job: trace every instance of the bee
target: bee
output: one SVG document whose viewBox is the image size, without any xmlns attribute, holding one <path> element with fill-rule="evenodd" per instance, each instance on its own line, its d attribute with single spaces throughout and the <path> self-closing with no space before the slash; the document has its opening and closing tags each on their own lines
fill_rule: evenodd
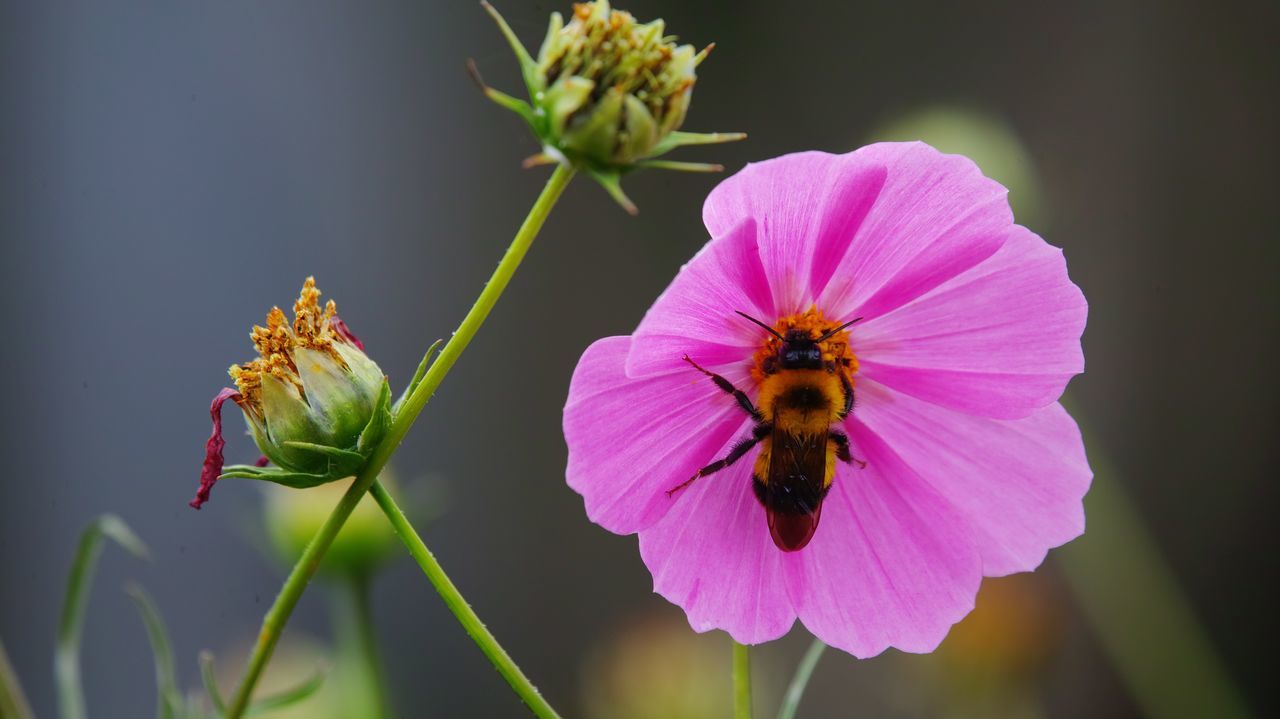
<svg viewBox="0 0 1280 719">
<path fill-rule="evenodd" d="M 757 365 L 762 375 L 757 406 L 748 396 L 723 377 L 701 367 L 686 354 L 683 359 L 714 382 L 719 389 L 731 395 L 755 423 L 750 436 L 736 443 L 726 456 L 700 469 L 692 478 L 667 492 L 668 497 L 699 479 L 731 466 L 758 444 L 762 447 L 753 467 L 752 485 L 756 497 L 765 509 L 770 533 L 777 548 L 790 553 L 804 548 L 812 538 L 820 521 L 822 504 L 834 477 L 836 460 L 865 467 L 865 463 L 851 455 L 848 436 L 832 426 L 847 417 L 854 407 L 854 392 L 848 370 L 849 358 L 824 359 L 822 344 L 863 318 L 859 317 L 824 331 L 799 326 L 787 329 L 785 335 L 761 321 L 741 312 L 736 313 L 766 330 L 778 341 L 776 351 L 765 355 Z"/>
</svg>

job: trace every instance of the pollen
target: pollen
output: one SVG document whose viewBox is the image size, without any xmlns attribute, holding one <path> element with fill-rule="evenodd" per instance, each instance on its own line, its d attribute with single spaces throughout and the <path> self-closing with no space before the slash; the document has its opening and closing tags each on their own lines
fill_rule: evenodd
<svg viewBox="0 0 1280 719">
<path fill-rule="evenodd" d="M 829 319 L 816 305 L 804 312 L 783 317 L 774 322 L 773 329 L 784 338 L 790 330 L 806 330 L 810 337 L 815 339 L 838 327 L 842 323 Z M 838 332 L 819 344 L 824 362 L 829 364 L 848 378 L 851 384 L 858 369 L 858 362 L 849 345 L 850 330 L 846 329 Z M 773 335 L 768 335 L 762 344 L 754 353 L 751 374 L 758 383 L 767 375 L 773 373 L 772 365 L 781 346 L 781 341 Z"/>
<path fill-rule="evenodd" d="M 319 301 L 321 294 L 313 277 L 308 277 L 293 307 L 295 318 L 291 324 L 279 306 L 271 308 L 266 317 L 266 326 L 256 325 L 251 330 L 250 337 L 259 356 L 243 365 L 234 365 L 228 370 L 243 398 L 239 403 L 250 412 L 260 405 L 262 376 L 268 374 L 293 385 L 301 392 L 302 384 L 292 355 L 295 350 L 302 348 L 324 351 L 345 364 L 333 345 L 335 339 L 346 341 L 332 325 L 337 312 L 335 301 L 329 300 L 322 308 Z"/>
</svg>

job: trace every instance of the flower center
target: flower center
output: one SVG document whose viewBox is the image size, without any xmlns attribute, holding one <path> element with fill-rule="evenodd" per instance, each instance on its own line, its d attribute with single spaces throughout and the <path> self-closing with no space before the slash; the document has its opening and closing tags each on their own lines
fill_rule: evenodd
<svg viewBox="0 0 1280 719">
<path fill-rule="evenodd" d="M 781 338 L 794 337 L 798 334 L 810 340 L 816 340 L 840 326 L 841 322 L 829 320 L 816 305 L 804 312 L 781 317 L 772 327 Z M 849 345 L 850 330 L 844 329 L 836 332 L 817 344 L 821 354 L 823 364 L 848 378 L 851 382 L 858 369 L 858 362 Z M 778 357 L 785 341 L 770 333 L 753 355 L 752 378 L 761 383 L 766 376 L 779 372 Z"/>
<path fill-rule="evenodd" d="M 298 299 L 294 304 L 295 319 L 291 324 L 280 307 L 273 307 L 266 319 L 267 327 L 255 326 L 250 335 L 259 356 L 243 365 L 233 365 L 229 372 L 242 396 L 236 403 L 255 412 L 260 403 L 262 375 L 268 374 L 294 385 L 301 393 L 303 389 L 293 357 L 294 349 L 301 348 L 320 350 L 329 354 L 345 366 L 345 362 L 333 348 L 333 340 L 341 339 L 333 325 L 336 313 L 336 305 L 331 299 L 322 308 L 319 302 L 321 292 L 316 288 L 314 278 L 308 276 Z"/>
</svg>

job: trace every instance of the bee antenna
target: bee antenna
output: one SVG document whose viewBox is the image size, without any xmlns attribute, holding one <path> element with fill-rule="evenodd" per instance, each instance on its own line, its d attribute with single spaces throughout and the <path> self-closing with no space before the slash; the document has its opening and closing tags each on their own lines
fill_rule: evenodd
<svg viewBox="0 0 1280 719">
<path fill-rule="evenodd" d="M 857 317 L 827 332 L 817 339 L 815 342 L 821 342 L 831 338 L 835 334 L 862 320 L 862 317 Z"/>
<path fill-rule="evenodd" d="M 781 341 L 785 341 L 785 338 L 780 335 L 776 330 L 763 322 L 741 311 L 735 311 L 735 313 L 763 328 L 775 337 Z"/>
</svg>

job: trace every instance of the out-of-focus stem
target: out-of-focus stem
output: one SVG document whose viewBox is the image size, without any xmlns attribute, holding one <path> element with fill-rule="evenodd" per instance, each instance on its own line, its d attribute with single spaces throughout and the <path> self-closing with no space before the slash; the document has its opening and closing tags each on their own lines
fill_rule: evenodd
<svg viewBox="0 0 1280 719">
<path fill-rule="evenodd" d="M 751 682 L 749 648 L 733 640 L 732 664 L 734 703 L 734 719 L 751 719 L 752 715 L 751 694 Z"/>
<path fill-rule="evenodd" d="M 1121 677 L 1145 715 L 1153 717 L 1214 717 L 1218 719 L 1244 718 L 1252 715 L 1178 583 L 1139 510 L 1132 503 L 1103 448 L 1087 434 L 1088 455 L 1096 476 L 1085 502 L 1088 527 L 1085 535 L 1055 553 L 1075 597 Z"/>
<path fill-rule="evenodd" d="M 813 672 L 826 648 L 826 644 L 819 639 L 815 638 L 798 665 L 795 673 L 786 693 L 778 715 L 778 719 L 794 719 L 797 710 Z"/>
</svg>

